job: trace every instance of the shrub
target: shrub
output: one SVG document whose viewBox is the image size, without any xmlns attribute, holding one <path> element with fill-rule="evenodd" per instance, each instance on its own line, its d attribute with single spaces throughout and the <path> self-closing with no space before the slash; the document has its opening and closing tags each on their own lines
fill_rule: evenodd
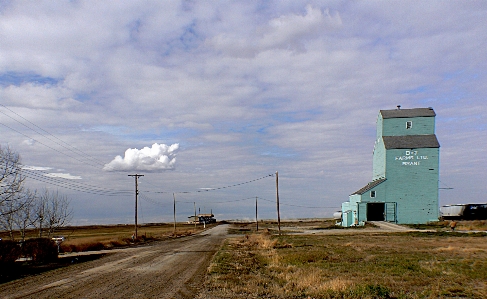
<svg viewBox="0 0 487 299">
<path fill-rule="evenodd" d="M 31 258 L 33 262 L 38 263 L 43 263 L 55 261 L 58 257 L 58 248 L 55 242 L 49 239 L 45 238 L 36 238 L 27 240 L 23 243 L 22 250 L 24 257 Z"/>
<path fill-rule="evenodd" d="M 20 247 L 18 243 L 14 241 L 8 240 L 3 240 L 1 241 L 0 242 L 0 265 L 11 264 L 13 263 L 20 257 L 21 253 Z"/>
</svg>

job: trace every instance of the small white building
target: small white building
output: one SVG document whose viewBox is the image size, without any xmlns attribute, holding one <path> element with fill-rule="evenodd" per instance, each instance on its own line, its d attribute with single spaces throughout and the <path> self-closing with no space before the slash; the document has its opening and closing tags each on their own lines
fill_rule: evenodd
<svg viewBox="0 0 487 299">
<path fill-rule="evenodd" d="M 187 223 L 190 224 L 203 224 L 216 223 L 216 219 L 214 218 L 214 214 L 210 213 L 212 214 L 199 214 L 195 216 L 193 215 L 188 217 L 188 219 Z"/>
</svg>

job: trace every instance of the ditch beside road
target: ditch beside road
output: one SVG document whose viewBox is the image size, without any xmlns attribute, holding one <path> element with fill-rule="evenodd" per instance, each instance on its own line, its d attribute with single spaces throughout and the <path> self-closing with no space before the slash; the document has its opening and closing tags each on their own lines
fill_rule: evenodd
<svg viewBox="0 0 487 299">
<path fill-rule="evenodd" d="M 220 225 L 197 235 L 166 241 L 150 243 L 150 245 L 111 252 L 99 259 L 62 268 L 7 283 L 0 285 L 0 298 L 154 298 L 194 298 L 203 284 L 209 263 L 227 235 L 228 225 Z"/>
</svg>

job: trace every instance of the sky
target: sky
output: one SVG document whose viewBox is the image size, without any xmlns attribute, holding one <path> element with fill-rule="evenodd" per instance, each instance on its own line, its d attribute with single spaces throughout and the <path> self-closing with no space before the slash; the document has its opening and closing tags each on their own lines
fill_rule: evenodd
<svg viewBox="0 0 487 299">
<path fill-rule="evenodd" d="M 259 219 L 277 219 L 276 189 L 279 193 L 281 219 L 330 217 L 350 195 L 372 180 L 372 156 L 379 110 L 433 107 L 436 113 L 436 134 L 440 143 L 440 205 L 460 203 L 484 203 L 486 190 L 487 111 L 485 97 L 487 93 L 487 22 L 487 1 L 72 1 L 18 1 L 0 0 L 0 144 L 19 153 L 25 166 L 26 186 L 36 190 L 57 190 L 70 199 L 74 214 L 72 224 L 134 223 L 135 177 L 130 175 L 138 174 L 138 223 L 172 222 L 175 199 L 177 222 L 185 221 L 195 212 L 214 213 L 217 219 L 255 220 L 256 199 Z"/>
</svg>

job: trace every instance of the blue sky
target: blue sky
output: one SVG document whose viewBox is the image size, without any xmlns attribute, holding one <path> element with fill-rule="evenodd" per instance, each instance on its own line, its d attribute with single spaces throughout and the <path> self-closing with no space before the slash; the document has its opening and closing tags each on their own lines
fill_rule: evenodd
<svg viewBox="0 0 487 299">
<path fill-rule="evenodd" d="M 484 202 L 487 139 L 486 126 L 487 26 L 484 20 L 487 4 L 482 1 L 234 1 L 121 1 L 116 4 L 99 1 L 2 1 L 0 7 L 0 144 L 17 150 L 31 173 L 27 181 L 28 187 L 57 189 L 70 198 L 75 216 L 72 223 L 129 223 L 133 220 L 134 180 L 129 174 L 142 173 L 139 183 L 141 194 L 139 219 L 145 222 L 172 221 L 173 192 L 176 196 L 178 221 L 184 221 L 193 211 L 193 202 L 202 212 L 212 210 L 219 219 L 254 219 L 255 197 L 259 197 L 259 213 L 261 218 L 275 218 L 275 177 L 267 176 L 278 171 L 282 218 L 329 217 L 355 191 L 372 179 L 372 152 L 374 144 L 376 119 L 380 109 L 432 107 L 436 110 L 436 133 L 440 142 L 440 187 L 454 189 L 440 191 L 440 204 Z"/>
</svg>

